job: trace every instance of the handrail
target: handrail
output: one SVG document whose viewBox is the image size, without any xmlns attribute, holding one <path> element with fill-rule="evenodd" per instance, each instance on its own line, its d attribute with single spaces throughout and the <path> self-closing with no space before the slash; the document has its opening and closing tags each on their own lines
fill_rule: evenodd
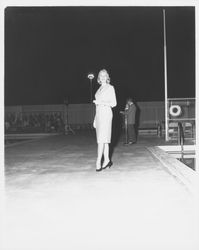
<svg viewBox="0 0 199 250">
<path fill-rule="evenodd" d="M 181 146 L 181 152 L 183 155 L 184 149 L 184 134 L 183 127 L 181 122 L 178 122 L 178 144 L 182 145 Z"/>
</svg>

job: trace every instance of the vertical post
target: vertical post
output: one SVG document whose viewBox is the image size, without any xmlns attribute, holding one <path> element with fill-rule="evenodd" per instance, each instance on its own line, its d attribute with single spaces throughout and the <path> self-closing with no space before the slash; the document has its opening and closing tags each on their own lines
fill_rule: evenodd
<svg viewBox="0 0 199 250">
<path fill-rule="evenodd" d="M 92 105 L 92 79 L 90 77 L 90 102 Z"/>
<path fill-rule="evenodd" d="M 67 135 L 68 133 L 68 106 L 69 100 L 68 102 L 68 98 L 67 96 L 64 100 L 64 117 L 63 115 L 64 119 L 64 134 Z"/>
<path fill-rule="evenodd" d="M 67 108 L 67 104 L 65 100 L 64 103 L 64 134 L 67 135 L 68 133 L 68 125 L 67 127 L 68 123 L 68 119 Z"/>
<path fill-rule="evenodd" d="M 128 133 L 127 120 L 127 116 L 128 115 L 124 114 L 125 122 L 125 144 L 128 144 Z"/>
<path fill-rule="evenodd" d="M 92 78 L 90 78 L 90 102 L 91 108 L 90 106 L 91 110 L 91 128 L 92 128 L 93 114 L 93 107 L 92 98 L 93 100 L 92 95 Z"/>
<path fill-rule="evenodd" d="M 93 107 L 92 98 L 93 100 L 92 93 L 92 81 L 94 77 L 94 74 L 90 73 L 90 75 L 89 73 L 87 77 L 89 78 L 90 82 L 90 103 L 91 107 L 90 105 L 91 111 L 91 123 L 92 125 L 93 115 Z"/>
<path fill-rule="evenodd" d="M 168 141 L 168 107 L 167 103 L 168 99 L 167 84 L 167 55 L 166 38 L 166 24 L 165 13 L 165 9 L 163 9 L 163 19 L 164 35 L 164 78 L 165 94 L 165 140 Z"/>
</svg>

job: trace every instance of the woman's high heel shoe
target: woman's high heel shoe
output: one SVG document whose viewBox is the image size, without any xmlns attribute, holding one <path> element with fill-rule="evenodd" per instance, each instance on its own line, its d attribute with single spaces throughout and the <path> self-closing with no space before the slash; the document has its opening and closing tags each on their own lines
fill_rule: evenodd
<svg viewBox="0 0 199 250">
<path fill-rule="evenodd" d="M 97 161 L 96 166 L 96 171 L 98 172 L 102 170 L 101 163 L 99 164 Z"/>
<path fill-rule="evenodd" d="M 103 167 L 102 168 L 102 169 L 106 169 L 108 166 L 109 168 L 114 164 L 110 161 Z"/>
</svg>

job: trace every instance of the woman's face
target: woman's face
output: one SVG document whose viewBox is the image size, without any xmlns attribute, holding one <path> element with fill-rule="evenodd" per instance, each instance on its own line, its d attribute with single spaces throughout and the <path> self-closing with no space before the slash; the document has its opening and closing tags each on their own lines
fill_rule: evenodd
<svg viewBox="0 0 199 250">
<path fill-rule="evenodd" d="M 99 78 L 101 84 L 107 83 L 107 78 L 108 80 L 107 73 L 105 71 L 102 71 L 101 73 L 100 71 Z"/>
</svg>

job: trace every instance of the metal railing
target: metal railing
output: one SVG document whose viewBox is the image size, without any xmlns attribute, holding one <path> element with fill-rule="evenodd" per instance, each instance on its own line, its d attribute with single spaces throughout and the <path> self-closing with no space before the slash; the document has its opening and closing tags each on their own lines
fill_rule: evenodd
<svg viewBox="0 0 199 250">
<path fill-rule="evenodd" d="M 178 143 L 181 147 L 181 152 L 183 155 L 184 149 L 184 134 L 183 127 L 181 122 L 178 122 Z"/>
</svg>

